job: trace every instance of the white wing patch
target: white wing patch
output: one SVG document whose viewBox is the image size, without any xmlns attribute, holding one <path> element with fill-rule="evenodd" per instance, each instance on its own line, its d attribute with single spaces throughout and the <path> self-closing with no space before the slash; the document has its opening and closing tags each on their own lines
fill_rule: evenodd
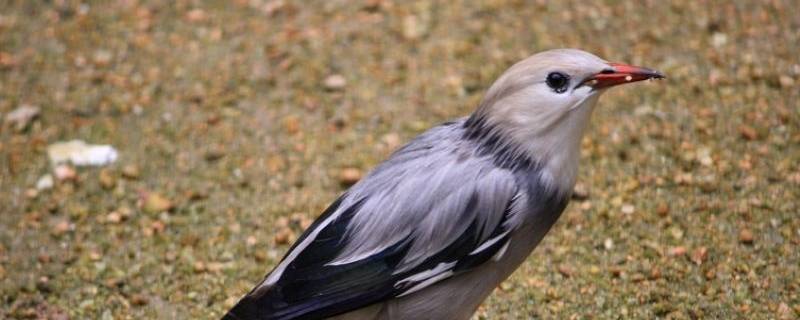
<svg viewBox="0 0 800 320">
<path fill-rule="evenodd" d="M 493 259 L 491 260 L 496 262 L 500 260 L 506 251 L 510 243 L 510 240 L 508 240 L 495 254 L 492 258 Z"/>
<path fill-rule="evenodd" d="M 401 280 L 394 285 L 396 289 L 408 283 L 415 282 L 419 282 L 405 291 L 396 297 L 401 297 L 418 291 L 438 282 L 448 278 L 454 274 L 452 268 L 456 266 L 457 261 L 440 263 L 434 268 L 412 275 Z M 470 256 L 478 254 L 486 250 L 507 236 L 511 232 L 507 231 L 486 241 L 469 253 Z M 492 256 L 491 260 L 496 261 L 500 260 L 509 246 L 510 240 L 507 240 L 499 250 Z"/>
<path fill-rule="evenodd" d="M 397 297 L 401 297 L 420 290 L 432 284 L 449 277 L 453 274 L 452 269 L 456 264 L 458 262 L 452 261 L 454 262 L 443 263 L 439 263 L 436 267 L 413 275 L 403 279 L 395 284 L 396 288 L 410 282 L 420 282 L 407 290 Z"/>
<path fill-rule="evenodd" d="M 451 269 L 455 266 L 457 262 L 453 260 L 453 262 L 444 263 L 440 263 L 435 267 L 431 269 L 415 274 L 401 280 L 397 284 L 397 286 L 404 284 L 408 282 L 417 282 L 425 280 L 435 276 L 443 272 Z"/>
<path fill-rule="evenodd" d="M 483 243 L 478 247 L 471 252 L 470 251 L 469 255 L 475 255 L 485 250 L 496 243 L 504 238 L 510 231 L 507 231 L 495 237 L 488 240 Z"/>
<path fill-rule="evenodd" d="M 450 277 L 454 273 L 451 271 L 447 271 L 426 280 L 412 287 L 408 290 L 397 296 L 400 297 L 413 293 L 429 286 L 443 279 Z"/>
</svg>

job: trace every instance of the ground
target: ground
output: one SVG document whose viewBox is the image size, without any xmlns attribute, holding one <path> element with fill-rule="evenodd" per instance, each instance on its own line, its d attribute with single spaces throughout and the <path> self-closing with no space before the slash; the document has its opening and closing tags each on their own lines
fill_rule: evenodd
<svg viewBox="0 0 800 320">
<path fill-rule="evenodd" d="M 187 1 L 10 1 L 0 1 L 0 280 L 0 318 L 137 319 L 141 318 L 216 319 L 270 270 L 302 230 L 332 200 L 398 146 L 433 125 L 471 113 L 492 81 L 513 62 L 544 49 L 575 46 L 607 59 L 652 67 L 666 73 L 667 80 L 616 88 L 602 98 L 584 142 L 577 197 L 529 260 L 482 305 L 477 319 L 651 318 L 792 319 L 800 318 L 800 104 L 800 19 L 795 1 L 726 1 L 712 5 L 701 1 L 448 1 Z M 53 170 L 45 150 L 49 144 L 74 139 L 115 146 L 120 158 L 107 167 L 61 167 L 52 190 L 36 181 Z M 41 110 L 33 119 L 9 120 L 9 114 L 25 105 Z"/>
</svg>

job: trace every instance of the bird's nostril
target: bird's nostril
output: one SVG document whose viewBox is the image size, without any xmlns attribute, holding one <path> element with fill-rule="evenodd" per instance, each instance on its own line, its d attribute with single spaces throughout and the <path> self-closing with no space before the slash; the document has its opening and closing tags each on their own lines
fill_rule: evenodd
<svg viewBox="0 0 800 320">
<path fill-rule="evenodd" d="M 605 69 L 601 71 L 601 74 L 612 74 L 616 72 L 612 69 Z"/>
</svg>

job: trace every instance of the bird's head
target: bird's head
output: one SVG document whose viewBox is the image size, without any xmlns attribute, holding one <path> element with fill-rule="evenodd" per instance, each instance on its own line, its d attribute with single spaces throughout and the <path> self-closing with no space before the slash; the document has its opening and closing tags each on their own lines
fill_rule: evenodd
<svg viewBox="0 0 800 320">
<path fill-rule="evenodd" d="M 580 141 L 598 97 L 610 87 L 642 80 L 664 78 L 662 74 L 654 70 L 618 63 L 611 63 L 592 54 L 577 49 L 558 49 L 539 53 L 517 63 L 510 68 L 491 86 L 478 109 L 472 117 L 470 123 L 480 123 L 484 130 L 491 130 L 502 136 L 519 152 L 524 153 L 546 168 L 550 166 L 553 175 L 563 175 L 552 179 L 555 185 L 570 188 L 575 179 Z"/>
</svg>

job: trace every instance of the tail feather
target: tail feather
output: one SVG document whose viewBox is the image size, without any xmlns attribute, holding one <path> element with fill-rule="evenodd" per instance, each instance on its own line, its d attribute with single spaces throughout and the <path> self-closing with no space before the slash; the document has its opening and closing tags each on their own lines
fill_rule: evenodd
<svg viewBox="0 0 800 320">
<path fill-rule="evenodd" d="M 272 291 L 260 296 L 248 295 L 242 298 L 221 320 L 260 320 L 323 319 L 357 309 L 384 299 L 391 290 L 378 290 L 380 291 L 364 292 L 352 291 L 348 293 L 341 292 L 336 294 L 319 296 L 311 299 L 289 303 L 284 302 L 280 297 L 276 297 Z"/>
<path fill-rule="evenodd" d="M 250 320 L 273 319 L 268 313 L 260 311 L 256 302 L 256 301 L 248 296 L 245 296 L 230 310 L 223 316 L 222 320 Z"/>
</svg>

